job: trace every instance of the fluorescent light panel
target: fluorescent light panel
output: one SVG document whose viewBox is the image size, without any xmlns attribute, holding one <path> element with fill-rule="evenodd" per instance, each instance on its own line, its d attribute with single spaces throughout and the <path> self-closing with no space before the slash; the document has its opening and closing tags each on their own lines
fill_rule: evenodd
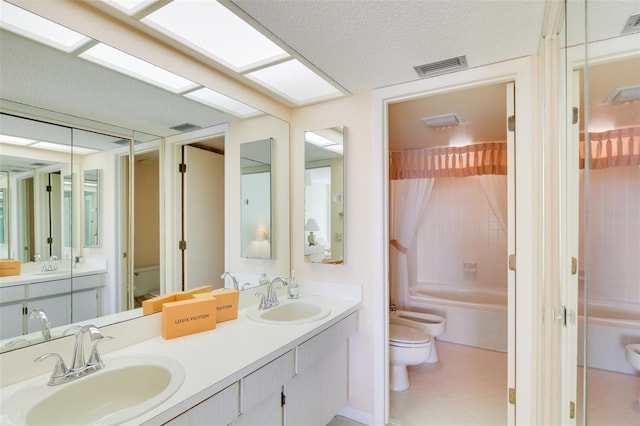
<svg viewBox="0 0 640 426">
<path fill-rule="evenodd" d="M 262 112 L 245 104 L 208 88 L 202 88 L 188 93 L 183 96 L 191 99 L 209 106 L 216 108 L 234 115 L 240 118 L 245 118 L 261 114 Z"/>
<path fill-rule="evenodd" d="M 216 1 L 175 0 L 141 19 L 146 24 L 152 26 L 180 42 L 221 63 L 237 72 L 240 72 L 289 57 L 287 53 L 266 37 L 247 23 Z"/>
<path fill-rule="evenodd" d="M 614 104 L 620 104 L 640 100 L 640 86 L 630 86 L 628 87 L 616 88 L 607 99 L 608 102 Z"/>
<path fill-rule="evenodd" d="M 342 155 L 344 146 L 340 144 L 335 144 L 337 145 L 333 145 L 325 147 L 323 148 L 326 150 L 331 151 Z"/>
<path fill-rule="evenodd" d="M 66 52 L 71 52 L 91 39 L 69 29 L 4 1 L 0 1 L 0 27 L 19 34 L 23 36 L 48 45 Z"/>
<path fill-rule="evenodd" d="M 65 145 L 47 142 L 36 142 L 36 143 L 30 146 L 30 147 L 54 151 L 77 154 L 82 155 L 99 152 L 98 150 L 94 149 L 87 148 L 75 146 Z"/>
<path fill-rule="evenodd" d="M 100 0 L 105 3 L 117 8 L 126 13 L 132 15 L 146 7 L 151 4 L 157 0 Z"/>
<path fill-rule="evenodd" d="M 278 64 L 246 74 L 247 77 L 268 88 L 276 92 L 297 104 L 302 104 L 334 97 L 340 96 L 341 92 L 297 60 L 295 59 Z"/>
<path fill-rule="evenodd" d="M 82 58 L 130 76 L 173 92 L 178 93 L 195 88 L 197 84 L 189 80 L 121 51 L 101 43 L 87 50 L 79 55 Z"/>
<path fill-rule="evenodd" d="M 333 141 L 318 134 L 310 131 L 306 131 L 308 132 L 305 132 L 305 141 L 313 144 L 320 147 L 323 147 L 336 144 Z"/>
<path fill-rule="evenodd" d="M 17 145 L 24 146 L 32 144 L 36 142 L 36 140 L 19 137 L 1 134 L 0 135 L 0 142 L 13 145 Z"/>
<path fill-rule="evenodd" d="M 462 123 L 464 123 L 464 120 L 460 114 L 456 113 L 451 113 L 453 114 L 448 114 L 428 117 L 420 118 L 426 125 L 430 127 L 439 128 L 457 126 Z"/>
</svg>

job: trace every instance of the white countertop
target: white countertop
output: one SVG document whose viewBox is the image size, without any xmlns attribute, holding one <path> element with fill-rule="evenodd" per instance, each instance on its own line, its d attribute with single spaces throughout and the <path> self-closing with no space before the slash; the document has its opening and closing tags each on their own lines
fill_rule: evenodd
<svg viewBox="0 0 640 426">
<path fill-rule="evenodd" d="M 172 358 L 181 363 L 185 370 L 185 380 L 181 387 L 165 402 L 128 423 L 133 424 L 156 424 L 166 422 L 272 360 L 276 358 L 359 309 L 361 304 L 360 300 L 346 300 L 337 298 L 303 294 L 299 300 L 316 303 L 331 308 L 331 313 L 327 317 L 315 322 L 296 325 L 282 325 L 257 322 L 246 317 L 247 309 L 239 310 L 238 319 L 217 324 L 217 329 L 169 340 L 166 340 L 160 336 L 109 353 L 103 356 L 106 368 L 108 368 L 110 358 L 132 356 L 138 357 L 148 355 L 152 357 L 158 355 Z M 51 373 L 1 388 L 1 399 L 5 400 L 22 387 L 39 380 L 44 387 Z M 3 424 L 7 419 L 3 414 L 1 418 Z M 110 342 L 104 342 L 105 348 Z"/>
<path fill-rule="evenodd" d="M 107 272 L 106 262 L 102 261 L 91 262 L 87 262 L 76 268 L 70 268 L 70 261 L 59 261 L 59 270 L 43 273 L 42 270 L 42 264 L 38 264 L 31 262 L 20 265 L 22 273 L 20 275 L 0 277 L 0 288 L 42 282 L 52 281 L 67 278 L 103 273 Z"/>
</svg>

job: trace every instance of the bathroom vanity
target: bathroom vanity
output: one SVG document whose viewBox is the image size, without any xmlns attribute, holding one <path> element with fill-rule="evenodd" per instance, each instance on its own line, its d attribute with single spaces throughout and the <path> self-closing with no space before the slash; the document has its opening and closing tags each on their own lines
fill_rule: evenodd
<svg viewBox="0 0 640 426">
<path fill-rule="evenodd" d="M 102 345 L 105 372 L 119 359 L 153 359 L 161 355 L 179 363 L 184 371 L 182 385 L 165 400 L 142 414 L 127 420 L 126 424 L 193 424 L 238 425 L 327 424 L 348 399 L 348 339 L 357 331 L 357 313 L 361 304 L 359 296 L 346 299 L 304 293 L 299 302 L 313 304 L 330 309 L 330 314 L 319 320 L 303 323 L 272 323 L 254 320 L 246 313 L 256 305 L 240 310 L 237 320 L 217 324 L 217 329 L 169 340 L 160 337 L 160 315 L 156 314 L 130 321 L 125 333 L 154 334 L 151 338 L 130 344 L 108 353 L 111 341 L 115 347 L 119 339 L 131 341 L 131 336 L 119 335 L 118 327 L 103 327 L 102 333 L 116 337 Z M 38 376 L 2 387 L 1 424 L 13 424 L 8 412 L 7 399 L 29 386 L 45 386 L 53 366 L 43 371 L 40 365 L 29 366 L 25 362 L 25 367 L 38 370 Z M 10 353 L 0 355 L 0 365 L 4 371 L 8 363 L 53 350 L 60 352 L 64 359 L 68 359 L 73 345 L 70 337 L 57 342 L 57 347 L 36 349 L 39 345 L 28 348 L 29 353 L 22 356 Z M 296 303 L 285 298 L 280 303 Z M 100 399 L 101 391 L 94 397 Z"/>
<path fill-rule="evenodd" d="M 40 331 L 40 326 L 37 321 L 28 321 L 29 313 L 35 309 L 43 309 L 46 313 L 52 327 L 60 326 L 101 316 L 101 290 L 105 284 L 104 279 L 106 272 L 106 266 L 99 264 L 76 269 L 60 269 L 55 271 L 43 272 L 38 269 L 23 267 L 23 273 L 16 276 L 0 277 L 0 335 L 0 339 L 9 339 Z"/>
</svg>

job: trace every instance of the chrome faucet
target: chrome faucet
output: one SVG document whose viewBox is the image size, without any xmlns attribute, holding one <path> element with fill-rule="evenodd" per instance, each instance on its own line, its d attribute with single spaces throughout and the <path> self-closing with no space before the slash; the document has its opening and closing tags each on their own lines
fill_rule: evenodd
<svg viewBox="0 0 640 426">
<path fill-rule="evenodd" d="M 254 294 L 258 297 L 262 297 L 258 307 L 261 310 L 268 309 L 277 306 L 279 303 L 276 291 L 278 284 L 281 284 L 285 286 L 288 285 L 287 279 L 280 277 L 276 277 L 269 283 L 267 287 L 267 291 L 266 295 L 261 292 L 257 292 Z"/>
<path fill-rule="evenodd" d="M 29 319 L 38 319 L 40 322 L 43 339 L 45 341 L 51 340 L 50 329 L 50 323 L 44 310 L 39 308 L 40 309 L 34 309 L 30 314 Z"/>
<path fill-rule="evenodd" d="M 224 280 L 228 275 L 232 280 L 234 289 L 239 290 L 239 285 L 237 280 L 235 276 L 230 272 L 225 272 L 221 275 L 221 279 L 223 279 Z M 226 288 L 226 281 L 224 287 Z"/>
<path fill-rule="evenodd" d="M 56 271 L 58 270 L 58 266 L 57 261 L 58 260 L 57 256 L 53 255 L 52 255 L 47 263 L 44 263 L 42 268 L 42 272 L 47 272 Z"/>
<path fill-rule="evenodd" d="M 71 366 L 67 367 L 60 355 L 56 353 L 47 353 L 35 359 L 34 362 L 40 362 L 50 357 L 55 357 L 57 361 L 52 374 L 47 385 L 52 386 L 63 384 L 80 378 L 104 368 L 104 364 L 97 350 L 98 345 L 101 341 L 113 338 L 109 336 L 103 336 L 97 327 L 91 325 L 87 325 L 80 328 L 76 335 L 74 350 Z M 89 338 L 92 345 L 88 360 L 85 361 L 84 344 L 85 335 L 89 335 Z"/>
</svg>

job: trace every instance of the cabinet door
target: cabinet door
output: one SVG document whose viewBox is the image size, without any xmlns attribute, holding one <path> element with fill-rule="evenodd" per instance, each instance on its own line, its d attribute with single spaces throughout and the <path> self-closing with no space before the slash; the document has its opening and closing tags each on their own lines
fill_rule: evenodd
<svg viewBox="0 0 640 426">
<path fill-rule="evenodd" d="M 173 419 L 165 424 L 172 425 L 192 425 L 196 426 L 203 425 L 220 426 L 230 424 L 239 415 L 239 403 L 240 399 L 239 388 L 239 383 L 236 382 L 209 398 Z"/>
<path fill-rule="evenodd" d="M 0 313 L 0 339 L 6 339 L 22 335 L 24 333 L 23 326 L 24 317 L 23 312 L 23 302 L 18 302 L 20 303 L 5 304 L 1 306 Z"/>
<path fill-rule="evenodd" d="M 46 312 L 51 328 L 71 324 L 71 297 L 69 293 L 65 295 L 57 296 L 28 301 L 27 306 L 27 315 L 34 309 L 42 309 Z M 27 325 L 28 333 L 40 331 L 41 330 L 41 326 L 38 320 L 28 320 Z"/>
<path fill-rule="evenodd" d="M 308 366 L 304 371 L 294 377 L 285 387 L 286 403 L 284 407 L 285 417 L 287 425 L 323 426 L 329 423 L 338 411 L 347 402 L 348 376 L 348 362 L 347 339 L 340 344 L 336 346 L 313 364 Z"/>
<path fill-rule="evenodd" d="M 255 405 L 249 410 L 243 412 L 232 424 L 234 426 L 254 426 L 258 425 L 263 426 L 279 426 L 283 425 L 283 410 L 281 402 L 281 391 L 276 391 Z"/>
<path fill-rule="evenodd" d="M 81 291 L 77 291 L 72 294 L 72 322 L 77 322 L 99 317 L 98 300 L 98 290 L 94 289 L 93 290 Z"/>
</svg>

